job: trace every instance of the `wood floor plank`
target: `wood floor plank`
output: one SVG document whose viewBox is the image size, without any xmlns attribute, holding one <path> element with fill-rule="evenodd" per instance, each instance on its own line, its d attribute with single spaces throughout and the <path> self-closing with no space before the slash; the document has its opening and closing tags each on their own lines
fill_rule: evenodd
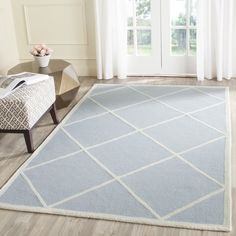
<svg viewBox="0 0 236 236">
<path fill-rule="evenodd" d="M 233 231 L 230 233 L 204 231 L 152 226 L 98 220 L 61 216 L 33 213 L 28 213 L 4 210 L 0 210 L 0 236 L 26 236 L 30 235 L 37 236 L 45 235 L 50 236 L 63 235 L 77 236 L 75 235 L 86 236 L 163 236 L 236 236 L 235 224 L 233 224 Z M 94 78 L 81 78 L 81 88 L 76 100 L 67 108 L 58 111 L 59 118 L 62 120 L 75 104 L 87 93 L 94 83 L 119 84 L 133 84 L 131 83 L 144 84 L 181 85 L 198 85 L 229 86 L 230 90 L 232 129 L 232 168 L 233 202 L 236 202 L 236 132 L 236 80 L 217 82 L 213 80 L 208 80 L 200 82 L 193 78 L 180 78 L 158 77 L 132 77 L 126 80 L 117 80 L 99 81 Z M 26 151 L 23 137 L 21 135 L 5 134 L 0 134 L 0 187 L 3 186 L 12 175 L 30 156 Z M 49 113 L 47 114 L 34 131 L 33 136 L 36 147 L 41 144 L 48 135 L 55 127 L 52 123 Z M 233 222 L 236 221 L 236 204 L 233 203 Z"/>
</svg>

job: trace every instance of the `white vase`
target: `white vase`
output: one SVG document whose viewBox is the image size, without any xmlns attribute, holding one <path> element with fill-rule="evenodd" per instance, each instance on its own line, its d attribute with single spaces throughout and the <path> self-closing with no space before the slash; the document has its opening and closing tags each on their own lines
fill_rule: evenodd
<svg viewBox="0 0 236 236">
<path fill-rule="evenodd" d="M 48 55 L 44 56 L 34 56 L 35 60 L 39 66 L 40 67 L 47 67 L 49 63 L 51 55 Z"/>
</svg>

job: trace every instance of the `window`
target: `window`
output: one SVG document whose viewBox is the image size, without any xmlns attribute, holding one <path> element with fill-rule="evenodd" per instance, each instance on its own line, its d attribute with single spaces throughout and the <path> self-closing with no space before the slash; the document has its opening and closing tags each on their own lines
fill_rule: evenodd
<svg viewBox="0 0 236 236">
<path fill-rule="evenodd" d="M 151 26 L 151 0 L 129 0 L 129 6 L 128 10 L 129 14 L 128 19 L 128 55 L 143 56 L 147 56 L 151 55 L 152 48 L 151 43 L 152 39 Z"/>
<path fill-rule="evenodd" d="M 194 56 L 196 53 L 196 34 L 197 36 L 196 29 L 196 8 L 197 0 L 171 0 L 171 51 L 172 55 L 177 56 L 186 56 L 184 55 Z"/>
</svg>

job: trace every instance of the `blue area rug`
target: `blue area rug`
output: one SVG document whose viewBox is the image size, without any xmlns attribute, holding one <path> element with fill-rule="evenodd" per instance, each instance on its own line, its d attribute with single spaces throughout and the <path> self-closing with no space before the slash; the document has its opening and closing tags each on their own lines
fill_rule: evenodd
<svg viewBox="0 0 236 236">
<path fill-rule="evenodd" d="M 16 173 L 0 191 L 0 207 L 6 209 L 57 214 L 155 225 L 225 231 L 231 230 L 230 146 L 229 95 L 228 88 L 218 87 L 131 85 L 96 85 L 90 91 L 23 166 Z"/>
</svg>

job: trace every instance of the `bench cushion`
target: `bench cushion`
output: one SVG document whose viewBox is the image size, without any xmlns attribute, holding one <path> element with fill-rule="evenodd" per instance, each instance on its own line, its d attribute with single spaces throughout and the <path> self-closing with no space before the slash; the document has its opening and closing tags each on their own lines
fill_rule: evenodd
<svg viewBox="0 0 236 236">
<path fill-rule="evenodd" d="M 10 95 L 0 100 L 0 129 L 5 130 L 30 130 L 55 101 L 55 90 L 54 81 L 52 77 L 47 80 L 43 81 L 39 83 L 28 86 L 24 86 L 16 91 Z"/>
</svg>

